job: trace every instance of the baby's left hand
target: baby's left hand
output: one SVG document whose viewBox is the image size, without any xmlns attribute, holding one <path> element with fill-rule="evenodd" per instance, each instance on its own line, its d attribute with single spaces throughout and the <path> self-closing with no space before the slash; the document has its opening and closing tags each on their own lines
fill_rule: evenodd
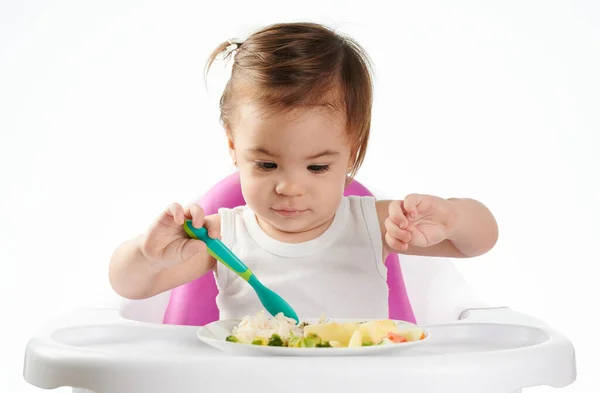
<svg viewBox="0 0 600 393">
<path fill-rule="evenodd" d="M 431 195 L 415 194 L 410 194 L 403 200 L 392 201 L 389 205 L 389 215 L 385 222 L 386 233 L 385 238 L 391 248 L 397 250 L 406 250 L 409 245 L 420 247 L 429 247 L 450 238 L 457 224 L 459 214 L 458 209 L 452 201 Z"/>
</svg>

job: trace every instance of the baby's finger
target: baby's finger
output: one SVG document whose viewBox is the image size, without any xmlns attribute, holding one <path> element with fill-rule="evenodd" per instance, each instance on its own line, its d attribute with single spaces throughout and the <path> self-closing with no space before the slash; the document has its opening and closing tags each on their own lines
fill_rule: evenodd
<svg viewBox="0 0 600 393">
<path fill-rule="evenodd" d="M 406 243 L 410 242 L 412 238 L 412 234 L 408 230 L 402 229 L 392 221 L 390 217 L 385 221 L 385 227 L 388 234 L 395 239 L 400 240 Z"/>
<path fill-rule="evenodd" d="M 208 236 L 211 238 L 215 239 L 219 239 L 221 238 L 220 229 L 220 223 L 217 216 L 210 216 L 206 219 L 205 220 L 204 225 L 207 230 Z"/>
<path fill-rule="evenodd" d="M 173 217 L 174 222 L 178 225 L 182 225 L 184 221 L 184 211 L 180 204 L 176 203 L 172 203 L 165 209 L 165 213 L 169 216 Z"/>
<path fill-rule="evenodd" d="M 408 249 L 408 244 L 399 240 L 396 239 L 391 236 L 389 232 L 385 234 L 385 239 L 388 245 L 394 250 L 401 250 L 403 251 Z"/>
<path fill-rule="evenodd" d="M 393 201 L 389 204 L 388 213 L 389 211 L 389 216 L 393 222 L 401 228 L 405 228 L 408 224 L 408 220 L 404 213 L 403 208 L 403 201 Z"/>
<path fill-rule="evenodd" d="M 200 205 L 194 203 L 189 206 L 189 210 L 192 221 L 192 225 L 196 228 L 200 228 L 203 227 L 204 223 L 204 212 Z"/>
<path fill-rule="evenodd" d="M 182 257 L 182 261 L 186 261 L 194 256 L 200 252 L 205 251 L 207 248 L 204 242 L 194 239 L 187 239 L 181 249 Z"/>
<path fill-rule="evenodd" d="M 410 194 L 405 197 L 403 205 L 407 215 L 413 218 L 417 216 L 418 212 L 418 205 L 420 204 L 421 200 L 421 195 L 419 194 Z"/>
</svg>

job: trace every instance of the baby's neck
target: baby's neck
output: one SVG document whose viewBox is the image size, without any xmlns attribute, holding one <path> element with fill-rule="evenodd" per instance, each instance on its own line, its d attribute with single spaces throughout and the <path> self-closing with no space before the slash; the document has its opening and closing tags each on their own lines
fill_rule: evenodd
<svg viewBox="0 0 600 393">
<path fill-rule="evenodd" d="M 282 231 L 274 227 L 257 216 L 255 216 L 260 228 L 269 236 L 278 241 L 293 244 L 303 243 L 314 239 L 323 234 L 330 226 L 333 221 L 334 217 L 332 217 L 326 221 L 314 227 L 304 231 L 298 232 L 290 232 Z"/>
</svg>

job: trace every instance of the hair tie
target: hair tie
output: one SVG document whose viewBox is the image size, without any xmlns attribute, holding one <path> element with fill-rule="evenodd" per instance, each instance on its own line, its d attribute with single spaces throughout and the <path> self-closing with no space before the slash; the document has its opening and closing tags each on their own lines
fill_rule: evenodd
<svg viewBox="0 0 600 393">
<path fill-rule="evenodd" d="M 230 44 L 225 48 L 225 55 L 227 56 L 238 49 L 242 44 L 243 42 L 244 41 L 236 38 L 232 38 L 234 39 L 229 39 L 226 41 Z"/>
</svg>

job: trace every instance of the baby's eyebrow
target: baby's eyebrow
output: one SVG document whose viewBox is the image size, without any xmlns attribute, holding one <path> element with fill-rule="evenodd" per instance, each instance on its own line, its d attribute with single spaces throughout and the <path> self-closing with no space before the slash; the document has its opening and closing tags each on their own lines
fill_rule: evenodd
<svg viewBox="0 0 600 393">
<path fill-rule="evenodd" d="M 318 153 L 307 157 L 306 160 L 312 160 L 318 158 L 329 156 L 339 156 L 340 153 L 336 151 L 329 149 L 324 150 Z M 254 147 L 246 150 L 251 153 L 257 154 L 261 154 L 277 158 L 279 155 L 272 153 L 265 148 L 261 147 Z"/>
<path fill-rule="evenodd" d="M 255 154 L 259 154 L 266 155 L 274 157 L 279 157 L 278 155 L 270 152 L 266 149 L 262 147 L 255 147 L 247 149 L 248 152 Z"/>
<path fill-rule="evenodd" d="M 337 156 L 340 154 L 339 152 L 328 149 L 321 152 L 310 156 L 306 158 L 309 160 L 310 160 L 322 157 L 329 156 Z"/>
</svg>

